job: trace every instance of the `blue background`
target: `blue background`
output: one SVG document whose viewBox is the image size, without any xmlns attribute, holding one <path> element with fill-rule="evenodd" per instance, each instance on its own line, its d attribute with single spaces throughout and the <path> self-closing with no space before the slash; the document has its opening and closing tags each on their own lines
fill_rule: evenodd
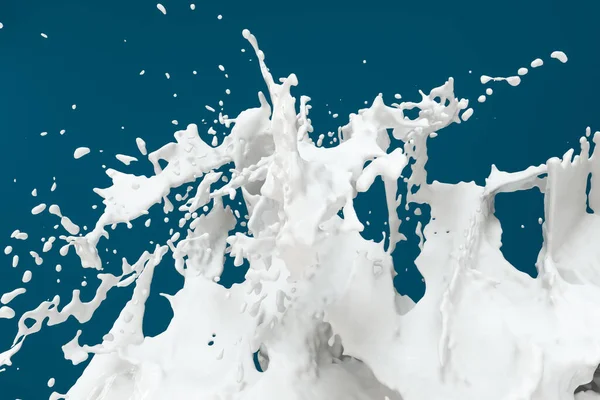
<svg viewBox="0 0 600 400">
<path fill-rule="evenodd" d="M 11 268 L 11 255 L 0 261 L 0 294 L 18 287 L 25 268 L 34 271 L 27 293 L 10 304 L 20 313 L 59 293 L 65 303 L 86 275 L 72 255 L 62 259 L 54 253 L 43 254 L 45 265 L 35 266 L 27 251 L 41 251 L 40 238 L 56 234 L 51 227 L 59 221 L 52 215 L 31 216 L 30 209 L 39 203 L 59 204 L 64 213 L 80 225 L 92 225 L 101 211 L 90 208 L 101 201 L 90 189 L 109 185 L 101 164 L 139 174 L 151 174 L 151 165 L 143 160 L 126 168 L 113 157 L 118 153 L 138 156 L 134 138 L 143 136 L 151 152 L 172 139 L 174 118 L 180 127 L 215 118 L 203 105 L 225 101 L 225 113 L 231 116 L 258 104 L 256 93 L 264 88 L 254 55 L 240 33 L 246 27 L 256 35 L 275 77 L 296 73 L 301 83 L 294 93 L 312 97 L 311 117 L 317 134 L 334 130 L 381 91 L 389 104 L 397 92 L 407 100 L 419 100 L 417 89 L 427 90 L 454 76 L 457 96 L 470 98 L 476 112 L 470 122 L 446 129 L 430 145 L 430 178 L 446 182 L 471 181 L 483 184 L 492 163 L 509 172 L 544 162 L 550 157 L 562 155 L 585 131 L 585 126 L 599 127 L 600 60 L 598 50 L 600 5 L 593 1 L 510 0 L 501 2 L 477 1 L 320 1 L 198 2 L 192 12 L 187 1 L 162 0 L 168 11 L 166 17 L 157 10 L 155 1 L 129 0 L 80 1 L 1 0 L 0 9 L 0 101 L 0 168 L 1 246 L 12 244 L 22 260 L 18 269 Z M 73 366 L 62 358 L 61 346 L 73 337 L 79 324 L 71 320 L 28 338 L 12 367 L 0 375 L 0 399 L 44 399 L 54 390 L 66 392 L 86 365 Z M 498 196 L 497 211 L 504 228 L 502 252 L 518 268 L 535 276 L 534 263 L 541 244 L 542 195 L 535 191 Z M 120 227 L 100 244 L 108 272 L 118 272 L 123 255 L 132 263 L 144 249 L 153 249 L 148 240 L 165 241 L 167 230 L 179 217 L 166 224 L 157 207 L 151 228 L 129 230 Z M 169 255 L 158 268 L 144 329 L 151 336 L 163 331 L 171 316 L 170 307 L 158 292 L 174 293 L 183 281 L 172 269 Z M 418 300 L 426 288 L 412 262 L 418 253 L 414 218 L 401 228 L 411 237 L 395 251 L 398 290 Z M 94 344 L 100 341 L 132 291 L 116 288 L 85 328 L 80 343 Z M 493 85 L 494 93 L 483 105 L 475 100 L 485 89 L 479 82 L 479 75 L 510 76 L 539 56 L 546 64 L 526 75 L 518 88 L 502 83 Z M 373 211 L 372 224 L 364 235 L 381 240 L 385 215 L 380 184 L 356 202 L 362 217 Z M 16 331 L 15 320 L 0 320 L 0 348 L 8 348 Z M 228 265 L 224 279 L 226 285 L 241 280 L 245 270 Z M 89 301 L 98 283 L 91 273 L 81 298 Z M 565 66 L 549 58 L 551 50 L 564 50 L 570 58 Z M 28 232 L 31 238 L 24 243 L 8 239 L 14 228 Z M 73 150 L 80 146 L 90 147 L 93 153 L 80 160 L 73 160 Z M 58 380 L 53 390 L 45 385 L 51 376 Z M 64 266 L 61 274 L 54 271 L 56 262 Z M 55 176 L 59 189 L 49 192 Z M 218 64 L 224 65 L 229 78 L 219 71 Z M 29 195 L 33 188 L 38 188 L 38 198 Z M 328 111 L 341 115 L 334 120 Z"/>
</svg>

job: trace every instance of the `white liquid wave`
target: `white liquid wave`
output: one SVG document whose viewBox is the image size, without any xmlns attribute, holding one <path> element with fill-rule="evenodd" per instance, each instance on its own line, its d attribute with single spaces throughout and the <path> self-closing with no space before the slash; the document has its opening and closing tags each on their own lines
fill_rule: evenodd
<svg viewBox="0 0 600 400">
<path fill-rule="evenodd" d="M 131 265 L 124 261 L 121 276 L 99 273 L 100 285 L 91 302 L 82 302 L 76 289 L 70 302 L 62 308 L 59 295 L 20 316 L 13 346 L 0 355 L 0 365 L 10 365 L 28 336 L 39 331 L 46 318 L 48 325 L 60 324 L 72 316 L 82 323 L 89 320 L 112 288 L 135 284 L 133 295 L 100 345 L 79 345 L 80 330 L 62 350 L 75 365 L 94 355 L 81 377 L 66 395 L 53 394 L 52 398 L 130 400 L 187 399 L 269 399 L 508 400 L 525 399 L 546 400 L 599 399 L 591 384 L 573 392 L 591 381 L 600 360 L 600 250 L 600 222 L 593 211 L 600 210 L 600 157 L 590 154 L 590 143 L 583 137 L 579 156 L 572 150 L 539 166 L 510 174 L 493 168 L 484 187 L 471 182 L 454 184 L 427 181 L 427 141 L 448 125 L 465 121 L 474 113 L 466 99 L 455 98 L 453 79 L 423 95 L 421 100 L 387 107 L 379 95 L 370 107 L 350 115 L 349 123 L 339 130 L 337 147 L 324 148 L 312 142 L 309 97 L 301 96 L 298 105 L 290 90 L 299 83 L 293 74 L 276 84 L 253 35 L 244 30 L 244 36 L 255 49 L 269 97 L 259 93 L 259 107 L 248 109 L 232 120 L 220 116 L 221 123 L 234 126 L 221 145 L 212 147 L 201 139 L 196 124 L 175 133 L 175 141 L 147 155 L 155 170 L 154 177 L 136 176 L 109 169 L 112 186 L 94 191 L 104 199 L 105 210 L 93 229 L 84 236 L 62 236 L 68 243 L 59 251 L 64 255 L 74 246 L 84 268 L 103 269 L 97 246 L 101 237 L 109 238 L 105 226 L 134 221 L 163 199 L 167 212 L 175 208 L 166 197 L 172 189 L 198 181 L 196 191 L 177 198 L 186 217 L 179 222 L 180 229 L 189 224 L 185 236 L 177 234 Z M 493 211 L 496 194 L 538 188 L 545 196 L 544 242 L 536 264 L 539 276 L 534 279 L 512 267 L 500 253 L 501 226 Z M 427 285 L 425 296 L 417 303 L 394 292 L 392 252 L 404 238 L 396 208 L 410 204 L 430 206 L 432 220 L 419 231 L 421 253 L 415 262 Z M 174 313 L 169 327 L 157 337 L 145 337 L 141 328 L 154 270 L 169 252 L 185 282 L 179 293 L 168 297 Z M 352 205 L 357 194 L 368 191 L 378 176 L 384 181 L 390 236 L 379 243 L 362 238 L 363 226 Z M 227 235 L 236 225 L 236 214 L 222 204 L 222 196 L 234 197 L 238 190 L 242 193 L 249 213 L 248 234 Z M 218 284 L 227 252 L 239 266 L 246 259 L 250 265 L 245 281 L 228 289 Z M 223 175 L 215 170 L 231 161 L 236 166 L 224 187 L 213 188 Z M 73 235 L 80 231 L 54 204 L 50 209 Z M 505 80 L 514 86 L 521 77 L 483 78 L 482 82 Z M 408 196 L 397 197 L 399 183 L 406 182 Z M 17 289 L 2 297 L 5 303 L 26 290 Z M 135 139 L 142 156 L 148 154 L 144 140 Z M 258 351 L 263 373 L 255 367 L 252 354 Z M 419 110 L 417 119 L 405 117 L 406 110 Z M 77 159 L 90 150 L 80 147 L 74 155 Z M 591 172 L 591 191 L 586 196 L 586 183 Z M 125 164 L 135 158 L 123 155 Z M 3 316 L 13 317 L 6 307 Z"/>
</svg>

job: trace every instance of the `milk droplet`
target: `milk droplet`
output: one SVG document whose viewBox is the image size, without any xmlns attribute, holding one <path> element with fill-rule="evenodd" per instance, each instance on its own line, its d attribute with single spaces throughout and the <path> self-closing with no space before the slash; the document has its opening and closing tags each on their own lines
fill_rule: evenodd
<svg viewBox="0 0 600 400">
<path fill-rule="evenodd" d="M 551 58 L 559 60 L 561 63 L 565 63 L 568 61 L 568 57 L 567 56 L 564 52 L 560 51 L 555 51 L 551 53 Z"/>
<path fill-rule="evenodd" d="M 37 215 L 43 212 L 46 208 L 46 204 L 42 203 L 34 207 L 31 211 L 31 212 L 33 215 Z"/>
<path fill-rule="evenodd" d="M 474 112 L 472 108 L 468 108 L 467 110 L 462 113 L 461 118 L 465 122 L 469 120 L 473 114 L 473 112 Z"/>
<path fill-rule="evenodd" d="M 31 281 L 32 275 L 32 274 L 30 270 L 26 270 L 23 275 L 22 277 L 22 281 L 23 283 L 27 283 Z"/>
<path fill-rule="evenodd" d="M 114 157 L 121 162 L 126 165 L 130 165 L 132 161 L 133 162 L 138 161 L 138 159 L 137 158 L 121 154 L 118 154 Z"/>
<path fill-rule="evenodd" d="M 138 148 L 138 149 L 142 155 L 146 156 L 147 154 L 146 144 L 144 140 L 138 137 L 137 139 L 136 137 L 136 144 Z"/>
<path fill-rule="evenodd" d="M 80 147 L 76 149 L 74 153 L 74 157 L 75 159 L 79 159 L 90 153 L 90 149 L 86 147 Z"/>
<path fill-rule="evenodd" d="M 530 65 L 532 68 L 536 68 L 542 66 L 543 64 L 543 60 L 539 58 L 538 58 L 534 60 L 533 60 Z"/>
<path fill-rule="evenodd" d="M 521 78 L 518 76 L 510 76 L 512 77 L 507 77 L 506 80 L 511 86 L 518 86 L 521 82 Z"/>
<path fill-rule="evenodd" d="M 482 75 L 480 78 L 480 82 L 483 84 L 487 84 L 488 82 L 492 80 L 492 77 L 486 75 Z"/>
</svg>

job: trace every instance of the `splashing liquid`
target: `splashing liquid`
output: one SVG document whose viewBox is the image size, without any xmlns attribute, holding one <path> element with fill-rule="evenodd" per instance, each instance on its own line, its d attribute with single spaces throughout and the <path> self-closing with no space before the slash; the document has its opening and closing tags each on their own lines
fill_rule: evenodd
<svg viewBox="0 0 600 400">
<path fill-rule="evenodd" d="M 143 139 L 135 139 L 140 152 L 154 164 L 155 175 L 146 178 L 107 169 L 112 186 L 94 191 L 104 199 L 104 211 L 93 229 L 85 236 L 61 236 L 63 256 L 73 246 L 84 268 L 101 271 L 103 265 L 97 248 L 100 237 L 108 237 L 106 226 L 128 223 L 147 214 L 150 207 L 164 200 L 166 210 L 174 209 L 166 195 L 184 184 L 194 183 L 196 192 L 177 197 L 187 217 L 179 223 L 188 230 L 141 256 L 132 266 L 124 261 L 121 275 L 99 273 L 100 284 L 92 301 L 82 302 L 76 289 L 70 302 L 63 306 L 58 296 L 21 315 L 13 346 L 0 355 L 0 364 L 8 367 L 29 336 L 41 330 L 45 319 L 50 326 L 73 317 L 82 324 L 89 320 L 113 287 L 135 286 L 132 297 L 100 344 L 79 345 L 80 330 L 62 349 L 74 365 L 94 356 L 77 382 L 65 395 L 53 394 L 50 398 L 132 400 L 185 399 L 270 399 L 507 400 L 511 399 L 572 400 L 575 389 L 591 381 L 600 360 L 600 249 L 591 238 L 599 238 L 600 221 L 585 209 L 600 210 L 600 157 L 590 154 L 590 142 L 582 137 L 578 156 L 572 150 L 539 166 L 508 174 L 493 167 L 484 187 L 471 183 L 427 183 L 427 141 L 450 124 L 460 124 L 474 113 L 467 100 L 455 98 L 453 79 L 423 95 L 420 101 L 387 106 L 379 95 L 369 107 L 350 115 L 349 122 L 339 130 L 337 146 L 324 148 L 310 139 L 309 97 L 301 96 L 298 104 L 290 90 L 299 84 L 294 74 L 276 83 L 251 32 L 242 33 L 254 48 L 268 94 L 258 93 L 258 107 L 243 111 L 235 120 L 218 116 L 231 131 L 217 147 L 203 142 L 195 124 L 176 132 L 174 142 L 148 154 Z M 536 264 L 537 280 L 513 268 L 500 253 L 501 227 L 493 212 L 496 194 L 535 188 L 545 193 L 544 243 Z M 391 253 L 404 238 L 396 208 L 400 205 L 429 205 L 432 219 L 419 234 L 421 252 L 415 263 L 428 285 L 425 295 L 418 304 L 394 291 Z M 174 315 L 167 329 L 156 337 L 144 337 L 142 323 L 154 270 L 169 253 L 184 281 L 183 287 L 169 299 Z M 361 237 L 364 227 L 352 205 L 357 193 L 368 191 L 378 176 L 384 181 L 390 235 L 380 243 Z M 218 284 L 227 252 L 239 266 L 246 260 L 250 265 L 245 281 L 228 289 Z M 247 234 L 228 235 L 239 216 L 223 205 L 222 197 L 241 193 L 248 209 Z M 591 388 L 583 387 L 576 395 L 578 399 L 600 398 Z M 506 80 L 511 86 L 520 83 L 520 77 L 497 78 L 482 77 L 482 83 Z M 215 170 L 231 162 L 236 166 L 228 178 Z M 2 297 L 5 304 L 26 290 L 18 289 Z M 397 197 L 399 183 L 407 185 L 407 197 Z M 80 229 L 69 221 L 62 224 L 75 235 Z M 406 118 L 405 111 L 417 109 L 418 118 Z M 85 156 L 90 149 L 78 148 L 74 158 Z M 591 191 L 586 196 L 586 182 L 591 172 Z M 57 205 L 49 210 L 64 220 Z M 15 315 L 5 306 L 2 317 Z M 122 155 L 125 164 L 135 158 Z"/>
</svg>

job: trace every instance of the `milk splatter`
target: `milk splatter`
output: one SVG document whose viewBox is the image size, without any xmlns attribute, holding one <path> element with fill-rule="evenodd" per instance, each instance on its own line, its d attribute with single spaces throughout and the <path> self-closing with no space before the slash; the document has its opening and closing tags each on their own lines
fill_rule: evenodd
<svg viewBox="0 0 600 400">
<path fill-rule="evenodd" d="M 547 400 L 573 399 L 577 387 L 579 400 L 595 396 L 591 382 L 600 360 L 600 293 L 597 274 L 600 251 L 595 243 L 600 227 L 594 212 L 600 209 L 600 162 L 586 137 L 581 138 L 577 157 L 572 149 L 562 157 L 512 173 L 493 168 L 484 185 L 469 183 L 449 184 L 427 180 L 427 142 L 450 125 L 468 121 L 475 111 L 468 100 L 455 97 L 452 77 L 417 100 L 387 107 L 381 94 L 367 108 L 350 115 L 346 124 L 328 135 L 334 145 L 327 148 L 312 142 L 309 97 L 292 95 L 299 83 L 294 73 L 276 82 L 253 35 L 246 29 L 242 34 L 254 48 L 267 91 L 258 95 L 257 105 L 228 120 L 233 129 L 212 147 L 201 138 L 197 125 L 191 124 L 175 133 L 176 140 L 147 155 L 156 173 L 149 178 L 107 169 L 112 186 L 94 190 L 103 200 L 104 210 L 94 227 L 85 235 L 54 205 L 48 207 L 72 236 L 60 236 L 62 256 L 72 247 L 89 274 L 98 270 L 99 285 L 90 301 L 82 302 L 78 288 L 67 301 L 57 296 L 20 315 L 13 346 L 0 355 L 0 365 L 11 366 L 29 336 L 72 317 L 82 325 L 89 320 L 114 287 L 134 286 L 131 298 L 99 344 L 80 344 L 82 329 L 61 350 L 74 365 L 93 358 L 67 395 L 71 399 L 103 398 L 118 400 L 207 398 L 240 400 L 271 399 L 503 400 L 512 399 Z M 535 280 L 513 268 L 500 252 L 502 231 L 493 209 L 496 194 L 536 188 L 544 194 L 543 245 L 537 261 L 538 276 Z M 193 183 L 189 197 L 180 196 L 177 211 L 183 213 L 183 232 L 172 232 L 169 241 L 141 254 L 133 264 L 124 261 L 120 272 L 106 273 L 98 247 L 101 238 L 110 239 L 106 227 L 131 223 L 161 201 L 166 213 L 176 210 L 168 196 L 172 189 Z M 429 206 L 432 220 L 416 227 L 420 251 L 415 263 L 428 288 L 418 305 L 393 290 L 393 250 L 407 235 L 396 209 Z M 180 291 L 167 297 L 174 314 L 166 331 L 152 338 L 144 336 L 143 321 L 155 269 L 172 266 L 185 280 Z M 382 241 L 366 240 L 361 234 L 366 226 L 353 207 L 357 194 L 369 191 L 377 179 L 383 181 L 388 233 Z M 244 282 L 227 288 L 219 285 L 226 255 L 232 257 L 235 265 L 249 264 Z M 223 204 L 223 197 L 234 199 L 239 194 L 248 211 L 246 230 L 234 231 L 241 213 Z M 494 78 L 481 76 L 482 84 L 503 80 L 513 86 L 520 83 L 520 77 Z M 0 318 L 15 318 L 15 311 L 3 305 Z M 406 197 L 398 197 L 399 184 L 406 187 Z M 24 272 L 23 283 L 32 279 L 30 270 Z M 586 194 L 587 179 L 591 172 L 591 190 Z M 231 163 L 230 173 L 217 172 Z M 404 111 L 418 110 L 411 119 Z"/>
</svg>

